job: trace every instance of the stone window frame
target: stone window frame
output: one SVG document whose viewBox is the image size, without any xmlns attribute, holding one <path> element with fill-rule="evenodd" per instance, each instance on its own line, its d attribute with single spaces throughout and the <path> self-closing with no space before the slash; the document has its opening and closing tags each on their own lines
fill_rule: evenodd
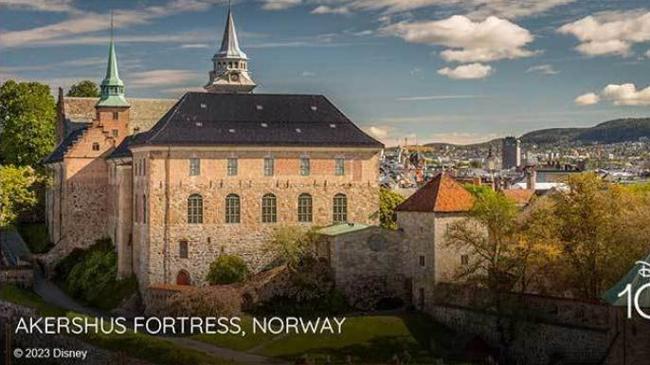
<svg viewBox="0 0 650 365">
<path fill-rule="evenodd" d="M 238 174 L 238 158 L 236 157 L 230 157 L 228 158 L 227 159 L 227 176 L 237 176 Z"/>
<path fill-rule="evenodd" d="M 302 176 L 310 176 L 310 160 L 309 156 L 304 155 L 300 157 L 299 162 L 299 175 Z"/>
<path fill-rule="evenodd" d="M 191 157 L 190 159 L 189 157 L 189 176 L 200 176 L 201 170 L 201 162 L 199 158 L 195 157 Z"/>
<path fill-rule="evenodd" d="M 273 193 L 268 193 L 263 195 L 261 205 L 261 217 L 262 223 L 277 223 L 277 198 Z"/>
<path fill-rule="evenodd" d="M 333 205 L 332 209 L 333 217 L 333 223 L 343 223 L 347 222 L 347 211 L 348 203 L 347 196 L 342 193 L 337 193 L 333 198 Z"/>
<path fill-rule="evenodd" d="M 188 259 L 189 257 L 189 242 L 186 240 L 180 240 L 179 243 L 179 258 L 184 259 Z"/>
<path fill-rule="evenodd" d="M 236 224 L 241 222 L 241 199 L 239 195 L 233 193 L 226 195 L 225 202 L 225 223 L 232 224 Z"/>
<path fill-rule="evenodd" d="M 275 171 L 274 166 L 274 158 L 271 156 L 268 156 L 264 157 L 264 164 L 263 168 L 264 176 L 274 176 Z"/>
<path fill-rule="evenodd" d="M 298 205 L 297 210 L 298 222 L 303 223 L 309 223 L 313 222 L 313 199 L 311 195 L 307 193 L 303 193 L 298 196 Z"/>
<path fill-rule="evenodd" d="M 197 193 L 194 193 L 189 196 L 187 200 L 187 224 L 203 224 L 203 199 L 201 195 Z"/>
<path fill-rule="evenodd" d="M 345 176 L 345 158 L 341 156 L 335 158 L 335 176 Z"/>
</svg>

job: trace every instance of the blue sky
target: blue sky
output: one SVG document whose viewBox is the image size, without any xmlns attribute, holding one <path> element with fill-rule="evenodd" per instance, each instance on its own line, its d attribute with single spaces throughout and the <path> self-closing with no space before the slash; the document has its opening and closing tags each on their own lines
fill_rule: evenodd
<svg viewBox="0 0 650 365">
<path fill-rule="evenodd" d="M 326 95 L 362 128 L 391 146 L 407 136 L 410 141 L 468 143 L 548 127 L 587 126 L 618 117 L 649 116 L 650 107 L 650 5 L 645 1 L 547 0 L 239 0 L 232 4 L 242 49 L 248 54 L 253 77 L 259 85 L 257 92 L 280 93 L 316 93 Z M 177 98 L 186 90 L 198 89 L 207 82 L 211 58 L 219 44 L 225 21 L 227 3 L 217 0 L 110 1 L 71 0 L 0 0 L 0 82 L 7 79 L 34 80 L 65 88 L 84 78 L 100 82 L 105 69 L 111 9 L 115 12 L 115 32 L 121 77 L 127 86 L 127 97 Z"/>
</svg>

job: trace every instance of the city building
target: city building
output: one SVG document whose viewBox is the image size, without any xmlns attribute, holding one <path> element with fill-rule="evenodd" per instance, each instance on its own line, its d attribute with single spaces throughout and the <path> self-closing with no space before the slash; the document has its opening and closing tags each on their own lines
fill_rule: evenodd
<svg viewBox="0 0 650 365">
<path fill-rule="evenodd" d="M 502 154 L 502 169 L 510 169 L 519 167 L 521 164 L 521 144 L 520 140 L 515 137 L 507 137 L 503 139 Z"/>
<path fill-rule="evenodd" d="M 240 255 L 253 270 L 259 270 L 273 258 L 265 246 L 275 227 L 282 225 L 324 226 L 339 222 L 376 223 L 379 206 L 379 158 L 383 145 L 363 132 L 322 95 L 251 94 L 255 84 L 248 71 L 248 58 L 239 47 L 233 17 L 229 10 L 221 48 L 214 57 L 206 92 L 187 93 L 162 113 L 155 123 L 145 124 L 166 101 L 135 102 L 125 97 L 124 84 L 119 77 L 115 45 L 111 39 L 107 72 L 101 87 L 101 99 L 85 99 L 84 104 L 94 103 L 95 113 L 89 121 L 72 125 L 70 107 L 78 102 L 60 98 L 59 131 L 64 135 L 55 150 L 44 162 L 52 172 L 53 184 L 47 194 L 47 217 L 51 238 L 56 245 L 47 258 L 50 264 L 77 248 L 88 247 L 100 238 L 110 237 L 117 248 L 119 277 L 135 274 L 142 289 L 156 284 L 204 285 L 209 266 L 221 253 Z"/>
</svg>

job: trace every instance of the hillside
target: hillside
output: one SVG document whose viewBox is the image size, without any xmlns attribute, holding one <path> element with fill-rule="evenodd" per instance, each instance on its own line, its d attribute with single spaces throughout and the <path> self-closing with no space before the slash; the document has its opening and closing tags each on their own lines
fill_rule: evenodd
<svg viewBox="0 0 650 365">
<path fill-rule="evenodd" d="M 578 142 L 585 143 L 614 143 L 628 141 L 637 141 L 641 137 L 650 137 L 650 118 L 628 118 L 609 121 L 601 123 L 593 127 L 581 128 L 556 128 L 539 130 L 527 133 L 520 137 L 523 143 L 530 144 L 539 144 L 574 143 Z"/>
</svg>

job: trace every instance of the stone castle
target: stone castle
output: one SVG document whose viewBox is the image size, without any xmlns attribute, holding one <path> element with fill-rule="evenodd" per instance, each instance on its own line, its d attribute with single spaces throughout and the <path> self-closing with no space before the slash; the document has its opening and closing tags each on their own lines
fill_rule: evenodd
<svg viewBox="0 0 650 365">
<path fill-rule="evenodd" d="M 177 100 L 125 98 L 125 83 L 120 78 L 114 41 L 110 42 L 108 64 L 99 99 L 59 97 L 57 130 L 59 144 L 44 162 L 51 172 L 53 183 L 46 195 L 46 214 L 50 237 L 55 246 L 46 259 L 51 264 L 77 248 L 86 248 L 100 238 L 111 237 L 118 252 L 118 273 L 120 277 L 136 276 L 142 288 L 160 284 L 202 285 L 210 264 L 222 253 L 241 255 L 253 270 L 258 270 L 271 260 L 264 247 L 274 228 L 280 225 L 324 226 L 347 221 L 371 224 L 377 221 L 379 158 L 383 145 L 364 133 L 322 95 L 252 94 L 255 84 L 249 72 L 247 55 L 240 50 L 233 15 L 229 12 L 220 50 L 214 55 L 206 92 L 189 92 Z"/>
</svg>

